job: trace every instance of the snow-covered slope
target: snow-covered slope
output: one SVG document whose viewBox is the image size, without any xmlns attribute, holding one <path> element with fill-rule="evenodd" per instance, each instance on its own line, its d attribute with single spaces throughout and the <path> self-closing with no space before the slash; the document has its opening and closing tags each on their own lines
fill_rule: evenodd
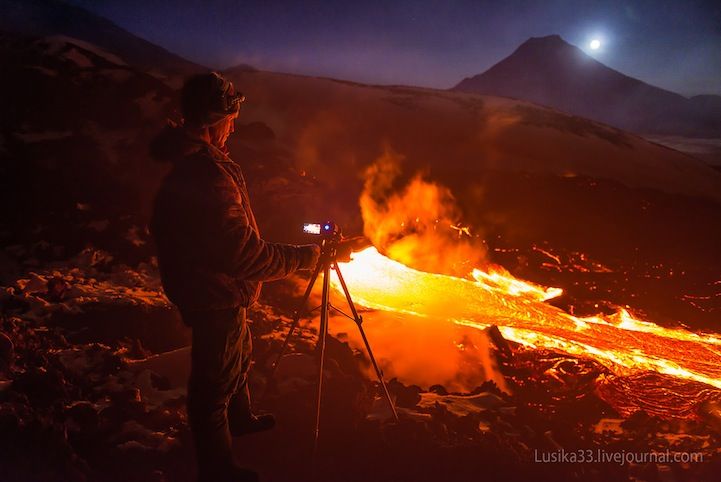
<svg viewBox="0 0 721 482">
<path fill-rule="evenodd" d="M 325 170 L 344 172 L 351 166 L 361 168 L 374 160 L 387 148 L 406 158 L 409 165 L 436 171 L 477 172 L 490 169 L 523 173 L 544 173 L 556 176 L 585 176 L 616 181 L 633 188 L 647 188 L 721 200 L 721 176 L 700 161 L 606 125 L 525 102 L 503 98 L 409 87 L 376 87 L 324 79 L 260 72 L 231 72 L 230 76 L 248 97 L 242 118 L 262 121 L 277 135 L 278 143 L 291 150 L 299 167 L 323 178 Z"/>
</svg>

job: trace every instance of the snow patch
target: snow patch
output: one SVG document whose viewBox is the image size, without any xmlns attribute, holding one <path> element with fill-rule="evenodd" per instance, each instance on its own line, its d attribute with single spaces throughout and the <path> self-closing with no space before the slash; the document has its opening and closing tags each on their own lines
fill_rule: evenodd
<svg viewBox="0 0 721 482">
<path fill-rule="evenodd" d="M 492 393 L 488 392 L 484 392 L 474 395 L 440 395 L 432 392 L 420 393 L 421 399 L 418 406 L 422 408 L 432 408 L 438 405 L 445 407 L 450 412 L 459 416 L 465 416 L 474 413 L 479 413 L 489 409 L 496 409 L 505 404 L 504 400 Z"/>
<path fill-rule="evenodd" d="M 51 54 L 57 54 L 69 44 L 79 47 L 100 57 L 114 64 L 126 66 L 126 62 L 116 55 L 109 52 L 93 44 L 71 37 L 63 35 L 56 35 L 43 38 L 43 41 L 48 44 L 49 48 L 48 52 Z"/>
<path fill-rule="evenodd" d="M 71 61 L 79 67 L 84 68 L 89 68 L 94 67 L 94 63 L 85 55 L 76 48 L 72 48 L 67 51 L 63 55 L 66 59 Z"/>
</svg>

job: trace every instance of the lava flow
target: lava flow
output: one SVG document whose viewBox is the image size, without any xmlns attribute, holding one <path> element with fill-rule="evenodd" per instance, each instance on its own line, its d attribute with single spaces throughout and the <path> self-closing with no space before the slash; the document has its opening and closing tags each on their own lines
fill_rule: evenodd
<svg viewBox="0 0 721 482">
<path fill-rule="evenodd" d="M 481 329 L 496 324 L 505 338 L 527 346 L 558 350 L 576 356 L 593 358 L 617 375 L 628 376 L 652 372 L 721 389 L 721 337 L 710 334 L 699 334 L 680 329 L 671 329 L 635 319 L 625 309 L 609 317 L 598 316 L 582 318 L 574 316 L 543 302 L 561 294 L 561 289 L 543 287 L 517 279 L 505 272 L 473 270 L 473 280 L 415 270 L 382 255 L 373 247 L 353 254 L 351 262 L 341 264 L 342 272 L 356 302 L 364 307 L 434 319 L 446 319 L 460 325 Z M 337 288 L 338 282 L 334 275 L 333 283 Z"/>
</svg>

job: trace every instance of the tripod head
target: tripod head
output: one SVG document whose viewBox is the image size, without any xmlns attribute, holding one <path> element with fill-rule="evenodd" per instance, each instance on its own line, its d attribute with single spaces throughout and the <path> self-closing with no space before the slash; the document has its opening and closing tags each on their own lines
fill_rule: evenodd
<svg viewBox="0 0 721 482">
<path fill-rule="evenodd" d="M 323 223 L 304 223 L 303 230 L 306 233 L 321 237 L 320 241 L 321 253 L 319 263 L 320 266 L 331 265 L 335 262 L 345 262 L 350 261 L 350 256 L 352 252 L 364 249 L 373 244 L 367 238 L 360 236 L 347 238 L 342 236 L 342 231 L 339 225 L 331 221 L 327 221 Z"/>
<path fill-rule="evenodd" d="M 303 232 L 308 234 L 321 236 L 324 240 L 338 238 L 338 241 L 342 236 L 341 227 L 332 221 L 327 221 L 323 223 L 303 223 Z"/>
<path fill-rule="evenodd" d="M 322 223 L 304 223 L 303 227 L 303 231 L 308 234 L 319 236 L 320 240 L 321 253 L 319 261 L 320 265 L 332 264 L 337 259 L 337 249 L 343 240 L 342 231 L 339 225 L 332 221 L 327 221 Z"/>
</svg>

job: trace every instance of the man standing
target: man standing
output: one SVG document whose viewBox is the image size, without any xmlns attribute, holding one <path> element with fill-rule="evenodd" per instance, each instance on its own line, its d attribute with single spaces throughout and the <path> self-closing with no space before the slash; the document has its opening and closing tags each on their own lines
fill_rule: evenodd
<svg viewBox="0 0 721 482">
<path fill-rule="evenodd" d="M 272 415 L 254 416 L 251 411 L 247 379 L 251 353 L 251 338 L 246 319 L 246 309 L 258 299 L 262 282 L 282 278 L 297 270 L 312 269 L 318 261 L 320 251 L 317 245 L 298 246 L 265 242 L 260 236 L 241 169 L 227 155 L 226 143 L 245 97 L 236 92 L 231 82 L 216 73 L 194 75 L 185 82 L 181 92 L 182 126 L 168 127 L 151 144 L 151 154 L 158 159 L 172 162 L 173 166 L 157 194 L 151 227 L 156 242 L 161 279 L 168 298 L 179 307 L 184 323 L 192 327 L 192 358 L 188 394 L 188 416 L 197 454 L 199 481 L 257 481 L 256 473 L 238 466 L 231 452 L 231 436 L 268 429 L 275 425 Z"/>
</svg>

